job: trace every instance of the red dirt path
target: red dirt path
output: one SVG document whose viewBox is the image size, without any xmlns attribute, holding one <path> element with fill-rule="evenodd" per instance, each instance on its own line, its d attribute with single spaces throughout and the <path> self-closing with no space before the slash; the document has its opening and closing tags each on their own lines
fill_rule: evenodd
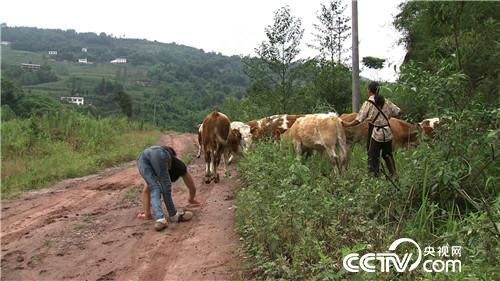
<svg viewBox="0 0 500 281">
<path fill-rule="evenodd" d="M 138 173 L 134 160 L 120 167 L 107 169 L 101 173 L 80 178 L 65 180 L 49 188 L 26 193 L 15 199 L 2 201 L 1 226 L 1 280 L 151 280 L 231 280 L 240 279 L 240 265 L 238 255 L 238 237 L 233 228 L 234 214 L 233 200 L 234 180 L 226 177 L 222 178 L 221 183 L 206 185 L 202 183 L 204 168 L 203 160 L 195 158 L 188 167 L 198 187 L 198 200 L 202 202 L 201 206 L 193 207 L 187 204 L 187 191 L 181 179 L 173 185 L 173 197 L 177 207 L 194 211 L 195 216 L 191 222 L 170 225 L 166 230 L 157 233 L 153 229 L 153 222 L 136 219 L 136 214 L 142 210 L 139 195 L 143 181 Z M 169 134 L 161 137 L 159 143 L 173 146 L 180 155 L 195 156 L 196 135 L 190 134 Z"/>
</svg>

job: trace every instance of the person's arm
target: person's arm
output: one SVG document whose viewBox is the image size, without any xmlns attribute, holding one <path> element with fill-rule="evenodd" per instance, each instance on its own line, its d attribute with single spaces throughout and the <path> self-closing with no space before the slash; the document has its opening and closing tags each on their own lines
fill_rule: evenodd
<svg viewBox="0 0 500 281">
<path fill-rule="evenodd" d="M 391 112 L 391 116 L 389 117 L 397 117 L 402 115 L 403 113 L 401 109 L 390 101 L 387 100 L 387 102 Z"/>
<path fill-rule="evenodd" d="M 350 122 L 347 122 L 342 120 L 342 126 L 347 127 L 355 126 L 361 123 L 356 119 Z"/>
<path fill-rule="evenodd" d="M 144 183 L 142 194 L 142 201 L 144 208 L 144 219 L 148 219 L 146 220 L 152 219 L 151 211 L 151 207 L 150 194 L 149 187 L 147 183 Z"/>
<path fill-rule="evenodd" d="M 189 172 L 186 172 L 182 177 L 184 182 L 187 187 L 189 191 L 189 197 L 188 202 L 191 204 L 201 204 L 195 199 L 196 191 L 196 187 L 194 182 Z"/>
<path fill-rule="evenodd" d="M 353 121 L 349 122 L 342 121 L 342 125 L 345 127 L 348 127 L 355 126 L 361 123 L 367 118 L 369 110 L 369 108 L 371 105 L 370 103 L 366 102 L 364 102 L 360 110 Z"/>
</svg>

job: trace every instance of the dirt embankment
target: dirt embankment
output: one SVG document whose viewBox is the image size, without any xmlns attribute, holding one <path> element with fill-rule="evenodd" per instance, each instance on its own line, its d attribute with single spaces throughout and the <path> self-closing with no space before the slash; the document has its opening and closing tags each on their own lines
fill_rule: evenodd
<svg viewBox="0 0 500 281">
<path fill-rule="evenodd" d="M 195 158 L 188 167 L 198 187 L 198 200 L 202 202 L 201 206 L 193 207 L 187 204 L 187 191 L 181 179 L 173 185 L 173 195 L 176 207 L 194 210 L 195 216 L 191 222 L 170 225 L 164 232 L 153 231 L 153 222 L 136 219 L 136 214 L 142 210 L 139 195 L 143 182 L 133 161 L 121 167 L 108 169 L 99 174 L 63 181 L 50 188 L 26 193 L 16 199 L 2 202 L 1 227 L 1 280 L 8 280 L 172 280 L 221 280 L 238 279 L 240 265 L 237 261 L 238 238 L 233 229 L 234 214 L 233 199 L 234 183 L 232 179 L 223 178 L 221 183 L 206 185 L 202 183 L 205 167 L 202 159 Z M 171 134 L 162 136 L 158 143 L 171 145 L 182 155 L 195 156 L 196 136 L 191 134 Z"/>
</svg>

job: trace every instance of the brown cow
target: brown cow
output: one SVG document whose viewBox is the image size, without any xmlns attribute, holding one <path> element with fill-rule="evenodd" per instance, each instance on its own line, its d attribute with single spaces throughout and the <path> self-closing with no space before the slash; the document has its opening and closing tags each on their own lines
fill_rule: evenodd
<svg viewBox="0 0 500 281">
<path fill-rule="evenodd" d="M 418 131 L 416 126 L 405 121 L 395 118 L 390 118 L 389 121 L 393 136 L 392 145 L 394 150 L 404 147 L 409 147 L 417 143 L 417 135 Z M 350 127 L 345 127 L 346 135 L 347 140 L 352 143 L 366 141 L 368 133 L 368 123 L 364 121 L 364 123 L 356 126 Z M 355 119 L 358 113 L 350 113 L 348 114 L 343 114 L 339 117 L 344 121 L 351 121 Z"/>
<path fill-rule="evenodd" d="M 213 179 L 217 184 L 220 180 L 217 170 L 222 155 L 226 148 L 225 148 L 228 144 L 228 138 L 230 134 L 230 121 L 228 117 L 222 113 L 218 112 L 212 112 L 203 120 L 201 133 L 206 166 L 205 183 L 210 183 Z"/>
<path fill-rule="evenodd" d="M 281 135 L 293 126 L 293 125 L 297 119 L 304 116 L 303 114 L 295 115 L 284 114 L 282 115 L 275 115 L 267 117 L 262 118 L 258 120 L 254 120 L 247 122 L 251 129 L 252 139 L 255 140 L 265 137 L 271 137 L 275 142 L 279 141 Z"/>
<path fill-rule="evenodd" d="M 283 135 L 283 139 L 291 141 L 296 153 L 301 155 L 308 150 L 317 150 L 321 151 L 326 150 L 336 173 L 338 173 L 347 168 L 347 152 L 345 131 L 341 123 L 341 119 L 335 114 L 311 114 L 297 119 L 293 126 Z"/>
</svg>

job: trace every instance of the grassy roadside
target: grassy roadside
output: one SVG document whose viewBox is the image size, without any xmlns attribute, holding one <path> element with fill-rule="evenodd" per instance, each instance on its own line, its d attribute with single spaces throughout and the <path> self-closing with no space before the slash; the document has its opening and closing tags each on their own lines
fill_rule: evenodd
<svg viewBox="0 0 500 281">
<path fill-rule="evenodd" d="M 133 122 L 120 118 L 113 118 L 97 119 L 69 111 L 23 120 L 4 121 L 1 128 L 2 138 L 2 184 L 1 188 L 2 198 L 9 198 L 27 190 L 43 188 L 62 179 L 81 176 L 92 173 L 104 168 L 135 159 L 140 151 L 145 147 L 153 143 L 159 137 L 160 133 L 158 129 Z"/>
<path fill-rule="evenodd" d="M 498 167 L 492 164 L 499 161 L 493 152 L 485 148 L 493 146 L 495 134 L 484 134 L 492 125 L 486 122 L 480 131 L 470 132 L 471 123 L 480 120 L 490 120 L 492 112 L 466 113 L 471 121 L 459 116 L 460 121 L 441 128 L 440 134 L 432 141 L 424 142 L 414 149 L 397 151 L 395 155 L 399 176 L 398 189 L 382 177 L 374 178 L 367 176 L 367 157 L 363 145 L 357 145 L 351 155 L 348 171 L 339 176 L 334 175 L 328 159 L 315 154 L 310 160 L 299 160 L 290 149 L 280 149 L 270 143 L 257 143 L 237 165 L 243 185 L 237 190 L 236 203 L 236 224 L 246 252 L 249 279 L 268 280 L 498 280 L 498 267 L 500 248 L 498 228 L 500 215 L 500 195 L 498 191 Z M 423 250 L 428 246 L 439 247 L 445 245 L 461 246 L 461 272 L 427 273 L 420 267 L 411 272 L 397 273 L 349 273 L 343 267 L 343 257 L 350 253 L 385 253 L 392 242 L 404 237 L 415 240 Z M 468 132 L 468 139 L 463 139 L 464 131 Z M 441 259 L 436 255 L 433 260 Z"/>
</svg>

